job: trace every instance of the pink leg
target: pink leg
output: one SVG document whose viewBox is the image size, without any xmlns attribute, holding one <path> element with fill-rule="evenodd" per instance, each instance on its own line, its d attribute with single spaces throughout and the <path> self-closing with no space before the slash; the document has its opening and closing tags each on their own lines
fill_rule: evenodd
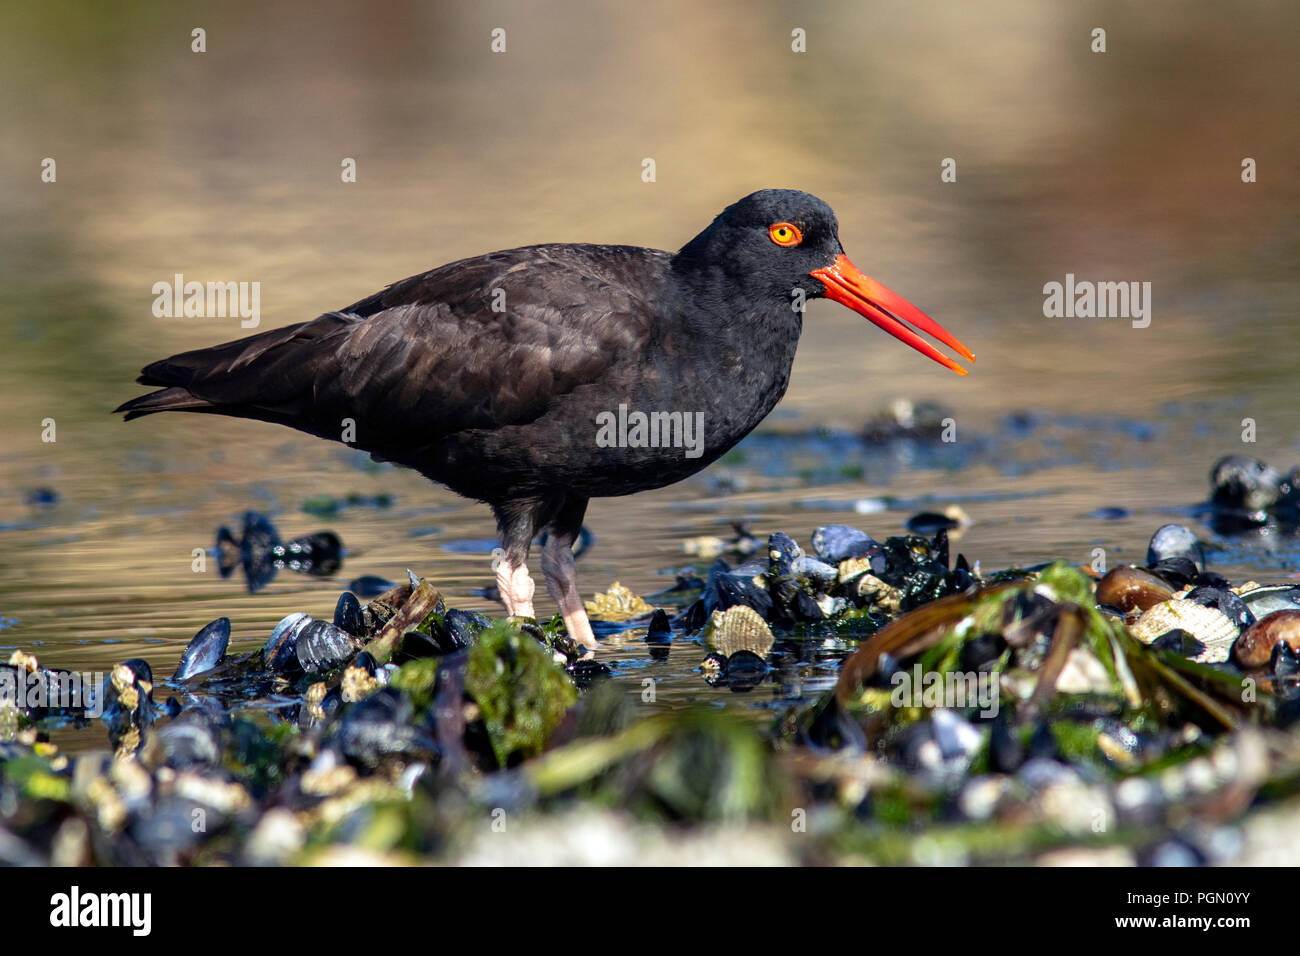
<svg viewBox="0 0 1300 956">
<path fill-rule="evenodd" d="M 508 557 L 503 557 L 498 564 L 496 570 L 496 579 L 501 598 L 510 616 L 515 616 L 535 618 L 533 603 L 535 585 L 524 562 L 515 567 Z"/>
<path fill-rule="evenodd" d="M 571 547 L 572 540 L 553 533 L 548 535 L 542 551 L 542 570 L 546 579 L 549 593 L 559 608 L 570 637 L 582 645 L 593 650 L 599 647 L 584 608 L 576 582 L 576 567 Z"/>
</svg>

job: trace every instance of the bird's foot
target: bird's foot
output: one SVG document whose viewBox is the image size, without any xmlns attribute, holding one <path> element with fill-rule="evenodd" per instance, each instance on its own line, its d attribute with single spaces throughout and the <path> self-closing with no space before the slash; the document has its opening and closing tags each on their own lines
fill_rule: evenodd
<svg viewBox="0 0 1300 956">
<path fill-rule="evenodd" d="M 584 608 L 579 604 L 576 609 L 561 607 L 562 615 L 569 636 L 576 642 L 589 651 L 593 651 L 600 646 L 594 635 L 590 622 Z"/>
<path fill-rule="evenodd" d="M 536 618 L 533 602 L 535 591 L 535 585 L 528 571 L 526 564 L 514 565 L 507 559 L 502 559 L 496 569 L 496 579 L 499 593 L 509 616 Z"/>
</svg>

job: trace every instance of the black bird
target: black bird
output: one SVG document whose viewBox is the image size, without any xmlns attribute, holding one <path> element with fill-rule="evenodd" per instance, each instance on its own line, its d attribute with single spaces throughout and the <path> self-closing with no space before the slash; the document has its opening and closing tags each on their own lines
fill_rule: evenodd
<svg viewBox="0 0 1300 956">
<path fill-rule="evenodd" d="M 153 362 L 137 381 L 160 389 L 120 405 L 128 420 L 160 411 L 211 413 L 278 423 L 327 439 L 351 442 L 379 459 L 400 463 L 494 509 L 504 551 L 495 576 L 508 613 L 533 617 L 534 585 L 525 564 L 535 535 L 546 531 L 541 567 L 572 638 L 591 648 L 597 646 L 577 588 L 572 550 L 589 500 L 666 486 L 699 471 L 727 452 L 769 413 L 785 393 L 802 325 L 804 300 L 825 297 L 842 303 L 932 359 L 963 375 L 967 372 L 902 323 L 907 322 L 973 361 L 971 352 L 924 313 L 861 273 L 843 254 L 835 215 L 824 201 L 798 190 L 762 190 L 735 202 L 676 253 L 632 246 L 552 244 L 488 253 L 405 279 L 348 307 L 305 322 Z"/>
</svg>

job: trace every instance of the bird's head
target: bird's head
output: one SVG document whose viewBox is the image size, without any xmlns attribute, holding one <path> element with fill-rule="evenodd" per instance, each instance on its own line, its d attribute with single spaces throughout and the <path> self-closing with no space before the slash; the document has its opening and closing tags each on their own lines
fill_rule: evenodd
<svg viewBox="0 0 1300 956">
<path fill-rule="evenodd" d="M 861 272 L 845 255 L 838 234 L 838 220 L 828 204 L 814 196 L 797 190 L 769 189 L 750 194 L 725 209 L 712 223 L 680 250 L 675 259 L 685 268 L 722 273 L 738 287 L 778 299 L 796 308 L 802 299 L 826 297 L 849 307 L 905 343 L 963 376 L 967 371 L 920 337 L 912 327 L 932 336 L 972 362 L 975 355 L 921 310 Z"/>
</svg>

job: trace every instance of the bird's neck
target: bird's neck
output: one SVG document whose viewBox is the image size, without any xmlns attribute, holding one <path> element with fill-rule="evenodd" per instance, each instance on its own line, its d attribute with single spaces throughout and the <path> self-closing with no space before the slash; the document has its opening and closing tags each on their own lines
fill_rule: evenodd
<svg viewBox="0 0 1300 956">
<path fill-rule="evenodd" d="M 679 254 L 672 262 L 672 283 L 676 310 L 700 341 L 714 341 L 742 347 L 747 351 L 786 356 L 791 362 L 802 328 L 802 311 L 795 308 L 792 298 L 784 291 L 772 287 L 767 279 L 728 269 L 726 265 L 696 263 Z"/>
<path fill-rule="evenodd" d="M 688 268 L 674 261 L 675 310 L 695 353 L 691 360 L 710 371 L 712 396 L 731 405 L 729 413 L 740 437 L 759 423 L 777 404 L 786 391 L 802 326 L 802 313 L 792 308 L 791 301 L 769 288 L 755 288 L 752 281 L 718 267 Z M 739 392 L 721 386 L 728 381 L 745 385 Z"/>
</svg>

